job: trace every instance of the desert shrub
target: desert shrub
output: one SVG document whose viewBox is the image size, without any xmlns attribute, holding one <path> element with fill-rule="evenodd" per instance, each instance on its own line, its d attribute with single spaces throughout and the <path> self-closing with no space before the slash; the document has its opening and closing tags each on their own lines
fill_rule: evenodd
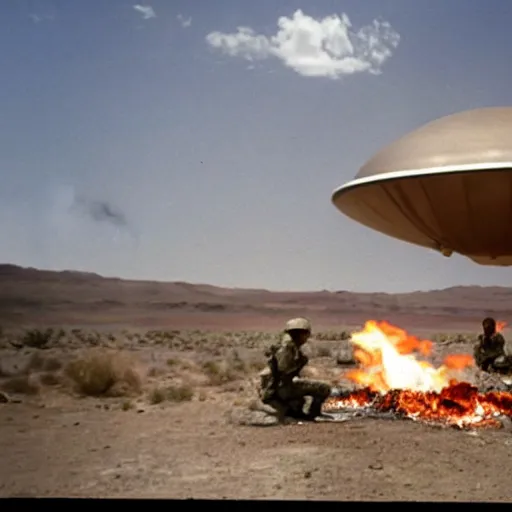
<svg viewBox="0 0 512 512">
<path fill-rule="evenodd" d="M 343 341 L 347 340 L 351 338 L 351 333 L 345 329 L 341 331 L 324 331 L 315 333 L 314 337 L 318 340 L 325 341 Z"/>
<path fill-rule="evenodd" d="M 265 366 L 265 361 L 261 359 L 245 358 L 240 357 L 237 351 L 233 351 L 229 357 L 221 360 L 210 360 L 203 363 L 202 368 L 203 372 L 207 375 L 211 385 L 220 385 L 235 381 L 246 377 L 251 373 L 255 371 L 260 370 Z"/>
<path fill-rule="evenodd" d="M 66 366 L 65 372 L 67 376 L 72 382 L 77 392 L 83 395 L 92 396 L 116 396 L 133 394 L 140 392 L 142 384 L 140 376 L 133 366 L 130 360 L 115 352 L 98 351 L 72 361 Z"/>
<path fill-rule="evenodd" d="M 211 360 L 204 363 L 202 367 L 203 371 L 207 376 L 209 380 L 211 385 L 218 385 L 233 381 L 239 378 L 239 374 L 235 370 L 227 361 L 215 361 Z"/>
<path fill-rule="evenodd" d="M 61 384 L 61 378 L 59 374 L 57 373 L 50 372 L 46 372 L 39 375 L 39 381 L 42 385 L 47 386 L 56 386 L 60 384 Z"/>
<path fill-rule="evenodd" d="M 121 409 L 124 411 L 127 411 L 132 409 L 135 407 L 134 403 L 129 400 L 124 400 L 121 405 Z"/>
<path fill-rule="evenodd" d="M 332 355 L 333 349 L 332 344 L 319 342 L 320 343 L 315 343 L 314 348 L 314 356 L 319 357 L 331 357 Z"/>
<path fill-rule="evenodd" d="M 51 372 L 58 371 L 62 366 L 61 361 L 56 358 L 52 357 L 46 357 L 42 356 L 39 352 L 34 352 L 30 357 L 23 369 L 23 373 L 29 373 L 33 371 L 44 371 Z"/>
<path fill-rule="evenodd" d="M 191 401 L 194 395 L 194 391 L 191 386 L 184 385 L 179 386 L 170 386 L 163 388 L 154 388 L 149 394 L 149 400 L 151 404 L 157 404 L 161 403 L 165 401 L 178 402 Z"/>
<path fill-rule="evenodd" d="M 54 330 L 50 328 L 44 330 L 36 329 L 32 329 L 26 330 L 21 339 L 23 345 L 33 348 L 42 348 L 46 346 L 51 340 L 54 334 Z"/>
<path fill-rule="evenodd" d="M 30 377 L 25 375 L 26 376 L 17 376 L 7 379 L 2 382 L 0 386 L 2 390 L 8 393 L 19 394 L 31 395 L 35 395 L 39 393 L 40 389 L 37 383 L 33 381 Z"/>
<path fill-rule="evenodd" d="M 43 364 L 43 370 L 48 372 L 52 372 L 60 370 L 62 368 L 63 364 L 59 359 L 52 357 L 47 357 L 49 358 L 45 358 L 45 360 Z"/>
</svg>

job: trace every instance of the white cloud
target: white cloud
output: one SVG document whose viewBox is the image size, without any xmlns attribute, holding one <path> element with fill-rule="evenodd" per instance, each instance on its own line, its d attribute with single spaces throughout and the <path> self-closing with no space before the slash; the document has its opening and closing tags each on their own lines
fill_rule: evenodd
<svg viewBox="0 0 512 512">
<path fill-rule="evenodd" d="M 134 9 L 142 14 L 143 18 L 144 19 L 148 19 L 155 18 L 156 16 L 154 9 L 150 6 L 137 4 L 133 6 Z"/>
<path fill-rule="evenodd" d="M 29 16 L 32 21 L 37 24 L 46 21 L 53 21 L 55 20 L 55 16 L 50 14 L 44 15 L 34 14 L 30 14 Z"/>
<path fill-rule="evenodd" d="M 278 32 L 271 37 L 258 33 L 248 27 L 238 27 L 236 33 L 211 32 L 205 38 L 209 45 L 229 56 L 243 58 L 250 61 L 266 59 L 272 57 L 279 59 L 283 64 L 301 75 L 311 77 L 329 77 L 335 79 L 347 75 L 364 72 L 380 75 L 382 66 L 392 55 L 400 40 L 400 36 L 388 22 L 376 20 L 356 31 L 352 30 L 352 24 L 346 14 L 329 16 L 318 20 L 304 14 L 301 10 L 297 10 L 291 18 L 283 16 L 277 20 Z"/>
<path fill-rule="evenodd" d="M 192 17 L 186 18 L 180 14 L 177 17 L 178 20 L 181 24 L 183 28 L 187 28 L 191 26 L 192 22 Z"/>
</svg>

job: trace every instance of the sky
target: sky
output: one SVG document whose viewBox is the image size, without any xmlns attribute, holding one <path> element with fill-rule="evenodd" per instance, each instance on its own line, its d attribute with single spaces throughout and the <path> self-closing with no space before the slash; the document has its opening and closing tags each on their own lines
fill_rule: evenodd
<svg viewBox="0 0 512 512">
<path fill-rule="evenodd" d="M 443 288 L 456 285 L 512 285 L 510 268 L 482 267 L 459 255 L 450 257 L 379 234 L 342 215 L 331 203 L 332 191 L 355 176 L 361 166 L 379 149 L 430 120 L 466 109 L 512 104 L 511 30 L 512 3 L 501 0 L 466 0 L 462 3 L 439 0 L 331 0 L 242 2 L 235 0 L 156 0 L 140 4 L 125 0 L 11 0 L 0 4 L 0 262 L 53 270 L 72 269 L 125 278 L 176 281 L 277 290 L 335 290 L 400 292 Z"/>
</svg>

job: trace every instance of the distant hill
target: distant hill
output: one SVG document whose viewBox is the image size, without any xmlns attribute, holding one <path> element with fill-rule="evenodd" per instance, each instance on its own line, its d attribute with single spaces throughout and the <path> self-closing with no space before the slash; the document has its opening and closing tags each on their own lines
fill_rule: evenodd
<svg viewBox="0 0 512 512">
<path fill-rule="evenodd" d="M 354 327 L 369 319 L 384 319 L 404 327 L 436 331 L 457 329 L 478 330 L 482 317 L 490 314 L 501 320 L 512 321 L 512 288 L 500 287 L 463 286 L 431 291 L 394 294 L 382 293 L 357 293 L 345 291 L 279 292 L 254 289 L 225 288 L 204 284 L 194 284 L 183 282 L 163 282 L 128 280 L 104 277 L 93 273 L 70 271 L 49 271 L 4 264 L 0 266 L 0 324 L 7 325 L 51 324 L 55 325 L 118 326 L 152 328 L 187 328 L 232 330 L 239 329 L 273 330 L 280 327 L 289 316 L 304 315 L 310 317 L 318 329 Z"/>
</svg>

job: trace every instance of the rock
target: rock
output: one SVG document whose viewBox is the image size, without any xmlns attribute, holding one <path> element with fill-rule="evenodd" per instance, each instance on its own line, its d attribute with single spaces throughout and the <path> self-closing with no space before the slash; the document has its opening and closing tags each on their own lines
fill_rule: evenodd
<svg viewBox="0 0 512 512">
<path fill-rule="evenodd" d="M 8 403 L 12 401 L 10 397 L 4 392 L 0 391 L 0 403 Z"/>
<path fill-rule="evenodd" d="M 236 425 L 251 426 L 274 426 L 280 424 L 278 417 L 274 414 L 270 414 L 260 410 L 253 410 L 245 408 L 236 408 L 228 412 L 228 421 Z"/>
<path fill-rule="evenodd" d="M 505 416 L 500 418 L 501 424 L 502 424 L 502 428 L 507 432 L 511 432 L 512 430 L 512 421 L 510 417 Z"/>
<path fill-rule="evenodd" d="M 511 391 L 511 387 L 504 382 L 500 376 L 496 374 L 492 374 L 484 372 L 479 372 L 476 377 L 475 384 L 478 388 L 480 392 L 485 393 L 491 391 Z"/>
<path fill-rule="evenodd" d="M 354 358 L 354 352 L 353 347 L 350 342 L 346 341 L 342 341 L 339 349 L 335 353 L 336 363 L 339 365 L 354 365 L 356 362 Z"/>
</svg>

